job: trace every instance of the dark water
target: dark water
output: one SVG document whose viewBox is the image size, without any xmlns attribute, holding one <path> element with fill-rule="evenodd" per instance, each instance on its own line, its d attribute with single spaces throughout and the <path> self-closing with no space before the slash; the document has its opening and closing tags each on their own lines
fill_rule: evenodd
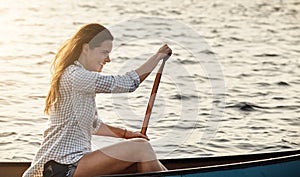
<svg viewBox="0 0 300 177">
<path fill-rule="evenodd" d="M 290 149 L 299 149 L 300 141 L 300 93 L 300 48 L 300 2 L 296 0 L 282 1 L 278 0 L 244 1 L 159 1 L 63 1 L 51 1 L 24 1 L 1 2 L 0 11 L 1 32 L 0 37 L 0 143 L 1 161 L 30 161 L 41 142 L 43 130 L 47 127 L 47 117 L 43 113 L 44 100 L 49 87 L 50 77 L 50 60 L 55 54 L 59 46 L 84 23 L 97 22 L 109 27 L 115 37 L 112 60 L 104 70 L 105 74 L 121 73 L 135 68 L 158 49 L 165 41 L 173 48 L 174 54 L 166 64 L 148 132 L 151 142 L 160 158 L 211 156 L 260 152 L 279 151 Z M 134 93 L 113 95 L 105 94 L 97 96 L 98 110 L 103 121 L 118 126 L 139 131 L 154 78 L 155 72 Z M 93 147 L 98 148 L 120 140 L 94 137 Z"/>
</svg>

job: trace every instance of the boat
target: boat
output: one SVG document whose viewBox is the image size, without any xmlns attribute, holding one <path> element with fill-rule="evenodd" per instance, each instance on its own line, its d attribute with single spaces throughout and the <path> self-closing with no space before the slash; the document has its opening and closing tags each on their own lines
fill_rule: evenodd
<svg viewBox="0 0 300 177">
<path fill-rule="evenodd" d="M 191 158 L 169 159 L 162 159 L 161 162 L 170 170 L 163 172 L 156 172 L 132 174 L 108 175 L 104 177 L 138 177 L 136 176 L 145 177 L 215 177 L 300 177 L 300 150 L 288 150 L 290 151 L 275 152 L 241 155 L 209 157 Z M 23 172 L 30 166 L 30 162 L 0 162 L 0 177 L 20 177 Z"/>
</svg>

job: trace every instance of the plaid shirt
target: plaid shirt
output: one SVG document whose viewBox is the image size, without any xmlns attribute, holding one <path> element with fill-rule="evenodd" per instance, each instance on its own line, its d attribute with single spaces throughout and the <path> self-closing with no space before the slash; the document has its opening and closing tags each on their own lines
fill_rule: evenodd
<svg viewBox="0 0 300 177">
<path fill-rule="evenodd" d="M 31 166 L 23 175 L 23 177 L 42 177 L 43 165 L 51 159 L 63 164 L 73 164 L 78 162 L 83 155 L 91 151 L 91 136 L 99 128 L 101 121 L 97 114 L 95 99 L 96 93 L 117 93 L 132 92 L 139 86 L 140 82 L 138 74 L 134 71 L 129 72 L 124 75 L 110 76 L 104 76 L 99 73 L 86 70 L 77 60 L 73 64 L 66 68 L 60 80 L 60 103 L 56 110 L 52 109 L 49 120 L 50 124 L 44 133 L 44 139 L 31 164 Z"/>
</svg>

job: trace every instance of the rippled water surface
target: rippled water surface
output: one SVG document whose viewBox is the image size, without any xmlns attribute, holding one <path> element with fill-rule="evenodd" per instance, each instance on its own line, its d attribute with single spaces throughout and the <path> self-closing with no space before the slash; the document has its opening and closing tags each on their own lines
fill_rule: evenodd
<svg viewBox="0 0 300 177">
<path fill-rule="evenodd" d="M 82 1 L 60 1 L 56 0 L 34 1 L 0 1 L 0 145 L 1 161 L 30 161 L 41 142 L 43 130 L 47 127 L 47 117 L 43 113 L 44 100 L 49 87 L 50 77 L 50 62 L 60 45 L 66 40 L 83 24 L 94 22 L 100 23 L 110 28 L 115 38 L 113 51 L 111 56 L 112 62 L 106 65 L 103 72 L 107 74 L 123 73 L 128 70 L 134 69 L 158 49 L 165 41 L 173 48 L 174 54 L 166 64 L 163 77 L 161 82 L 148 132 L 151 142 L 160 158 L 211 156 L 277 151 L 300 148 L 300 47 L 300 0 L 280 0 L 210 1 L 182 0 L 150 1 Z M 104 121 L 113 125 L 139 131 L 141 125 L 154 78 L 155 72 L 132 94 L 101 94 L 97 96 L 98 111 Z M 112 138 L 94 137 L 92 147 L 97 148 L 118 141 Z"/>
</svg>

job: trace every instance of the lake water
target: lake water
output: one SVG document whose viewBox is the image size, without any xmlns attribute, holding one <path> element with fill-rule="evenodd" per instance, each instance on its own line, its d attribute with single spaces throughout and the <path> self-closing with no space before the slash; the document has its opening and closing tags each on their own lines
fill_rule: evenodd
<svg viewBox="0 0 300 177">
<path fill-rule="evenodd" d="M 103 24 L 110 29 L 115 37 L 114 48 L 111 56 L 112 62 L 106 65 L 103 74 L 117 74 L 134 69 L 154 53 L 165 41 L 173 50 L 173 55 L 166 64 L 158 92 L 148 132 L 152 145 L 160 158 L 169 158 L 214 156 L 299 149 L 300 139 L 300 0 L 279 0 L 211 1 L 207 0 L 123 1 L 110 0 L 96 1 L 64 1 L 52 0 L 36 1 L 32 0 L 26 1 L 0 1 L 0 146 L 0 161 L 31 161 L 42 140 L 42 134 L 47 125 L 47 116 L 43 114 L 44 102 L 50 83 L 50 63 L 60 45 L 72 35 L 83 24 L 94 22 Z M 156 70 L 133 94 L 97 94 L 97 105 L 100 116 L 106 123 L 136 131 L 140 130 Z M 121 140 L 111 138 L 93 137 L 93 147 L 98 148 Z"/>
</svg>

